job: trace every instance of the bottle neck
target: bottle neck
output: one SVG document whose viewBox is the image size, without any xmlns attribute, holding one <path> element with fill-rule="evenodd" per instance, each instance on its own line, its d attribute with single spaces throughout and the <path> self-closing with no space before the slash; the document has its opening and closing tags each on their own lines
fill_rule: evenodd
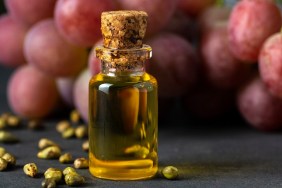
<svg viewBox="0 0 282 188">
<path fill-rule="evenodd" d="M 101 61 L 101 72 L 109 76 L 139 76 L 144 74 L 144 65 L 146 61 L 152 57 L 152 49 L 149 45 L 144 45 L 140 48 L 122 49 L 118 49 L 106 48 L 102 46 L 99 46 L 95 48 L 96 52 L 96 57 L 100 59 Z"/>
<path fill-rule="evenodd" d="M 109 76 L 141 76 L 143 75 L 145 71 L 145 67 L 144 66 L 145 62 L 143 61 L 134 62 L 130 62 L 124 65 L 116 66 L 112 66 L 111 62 L 103 61 L 101 61 L 101 72 L 106 75 Z"/>
</svg>

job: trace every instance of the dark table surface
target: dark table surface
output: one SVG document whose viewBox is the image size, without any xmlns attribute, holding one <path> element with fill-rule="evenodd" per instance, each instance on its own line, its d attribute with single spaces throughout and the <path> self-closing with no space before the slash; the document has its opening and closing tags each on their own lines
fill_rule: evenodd
<svg viewBox="0 0 282 188">
<path fill-rule="evenodd" d="M 92 177 L 87 170 L 79 170 L 79 173 L 86 177 L 87 183 L 84 187 L 92 187 L 101 188 L 105 187 L 118 188 L 141 188 L 153 187 L 160 188 L 173 187 L 177 188 L 200 187 L 282 187 L 282 137 L 281 133 L 265 133 L 259 132 L 251 128 L 235 114 L 215 122 L 190 121 L 185 114 L 180 110 L 169 118 L 159 124 L 159 162 L 160 168 L 169 165 L 173 165 L 179 168 L 180 172 L 180 180 L 170 181 L 158 176 L 152 179 L 143 181 L 112 181 L 102 180 Z M 37 146 L 38 140 L 43 137 L 49 138 L 59 143 L 65 152 L 69 152 L 73 154 L 74 158 L 79 157 L 87 157 L 87 153 L 82 151 L 81 146 L 83 140 L 76 139 L 64 140 L 55 130 L 55 124 L 57 120 L 51 119 L 44 122 L 46 129 L 43 131 L 32 131 L 24 127 L 18 130 L 11 130 L 11 132 L 18 136 L 21 140 L 19 143 L 10 145 L 0 143 L 0 147 L 5 147 L 8 151 L 17 157 L 17 164 L 15 168 L 0 173 L 0 187 L 24 188 L 27 187 L 39 187 L 43 178 L 43 172 L 49 167 L 56 167 L 62 169 L 69 165 L 60 164 L 57 160 L 45 160 L 37 159 L 36 155 L 38 151 Z M 10 110 L 7 103 L 6 94 L 6 90 L 7 80 L 12 70 L 0 67 L 0 114 Z M 38 166 L 40 174 L 37 178 L 30 178 L 25 175 L 22 170 L 23 165 L 30 162 L 35 162 Z M 68 187 L 65 185 L 61 185 L 57 187 Z"/>
</svg>

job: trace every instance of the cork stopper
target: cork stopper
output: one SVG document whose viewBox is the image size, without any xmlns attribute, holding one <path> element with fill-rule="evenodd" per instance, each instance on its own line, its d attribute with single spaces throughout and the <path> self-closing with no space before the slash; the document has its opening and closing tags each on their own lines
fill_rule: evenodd
<svg viewBox="0 0 282 188">
<path fill-rule="evenodd" d="M 141 48 L 143 44 L 143 38 L 144 38 L 147 26 L 147 20 L 148 16 L 146 12 L 142 11 L 111 11 L 109 12 L 103 12 L 101 18 L 101 27 L 102 33 L 104 40 L 104 47 L 108 48 L 121 49 L 137 48 Z"/>
</svg>

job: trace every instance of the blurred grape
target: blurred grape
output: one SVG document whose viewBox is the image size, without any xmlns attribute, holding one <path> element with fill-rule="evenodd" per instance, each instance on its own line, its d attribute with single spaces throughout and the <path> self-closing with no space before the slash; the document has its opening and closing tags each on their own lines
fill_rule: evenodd
<svg viewBox="0 0 282 188">
<path fill-rule="evenodd" d="M 74 87 L 73 93 L 74 97 L 74 103 L 76 108 L 80 113 L 82 117 L 85 122 L 88 122 L 88 86 L 91 75 L 90 71 L 87 69 L 86 69 L 79 75 L 75 82 Z"/>
<path fill-rule="evenodd" d="M 250 64 L 245 64 L 236 59 L 231 53 L 228 47 L 227 23 L 218 23 L 214 27 L 204 34 L 201 40 L 201 52 L 203 59 L 203 64 L 204 74 L 210 84 L 219 88 L 224 89 L 235 89 L 242 84 L 247 77 L 250 70 Z"/>
<path fill-rule="evenodd" d="M 24 27 L 13 20 L 10 15 L 9 16 L 8 14 L 0 16 L 0 63 L 6 66 L 11 67 L 16 67 L 25 63 L 26 63 L 23 53 L 23 48 L 24 38 L 26 34 L 27 30 L 28 29 Z"/>
<path fill-rule="evenodd" d="M 5 0 L 5 3 L 8 10 L 10 12 L 14 19 L 25 25 L 30 26 L 44 19 L 53 17 L 53 11 L 55 6 L 56 0 Z"/>
<path fill-rule="evenodd" d="M 183 38 L 173 34 L 166 33 L 162 33 L 146 42 L 153 48 L 153 56 L 149 63 L 145 64 L 147 71 L 154 76 L 158 80 L 159 88 L 159 97 L 175 97 L 180 96 L 186 93 L 190 89 L 194 86 L 197 80 L 198 71 L 197 58 L 195 50 L 190 43 Z"/>
<path fill-rule="evenodd" d="M 71 43 L 85 47 L 91 47 L 102 37 L 100 28 L 101 22 L 101 13 L 104 11 L 114 10 L 116 7 L 114 1 L 110 0 L 58 0 L 56 5 L 55 12 L 55 20 L 57 27 L 64 38 L 71 42 Z"/>
<path fill-rule="evenodd" d="M 228 36 L 229 34 L 229 46 L 234 56 L 239 59 L 243 61 L 250 62 L 256 62 L 258 59 L 259 52 L 262 45 L 265 40 L 271 35 L 279 31 L 282 22 L 280 13 L 279 9 L 272 1 L 266 0 L 242 0 L 236 4 L 232 11 L 229 21 Z"/>
<path fill-rule="evenodd" d="M 260 130 L 266 131 L 270 131 L 282 128 L 282 118 L 281 114 L 282 108 L 282 100 L 271 95 L 263 83 L 260 78 L 256 78 L 249 83 L 239 92 L 237 101 L 239 110 L 247 122 L 254 127 Z"/>
<path fill-rule="evenodd" d="M 53 111 L 58 101 L 58 92 L 56 87 L 55 80 L 44 74 L 39 71 L 33 67 L 28 65 L 24 65 L 15 71 L 9 80 L 7 93 L 10 106 L 14 112 L 21 116 L 28 118 L 40 118 L 44 117 Z"/>
<path fill-rule="evenodd" d="M 73 76 L 77 74 L 86 66 L 87 58 L 87 53 L 86 49 L 75 46 L 71 44 L 64 40 L 58 32 L 56 28 L 52 19 L 48 19 L 40 22 L 33 26 L 29 31 L 26 37 L 24 47 L 24 52 L 29 64 L 34 66 L 45 73 L 51 76 L 58 77 L 62 77 Z"/>
<path fill-rule="evenodd" d="M 75 81 L 75 77 L 68 77 L 66 78 L 60 78 L 56 79 L 56 82 L 57 86 L 60 96 L 65 104 L 66 104 L 71 107 L 75 106 L 74 105 L 73 92 L 74 83 Z"/>
<path fill-rule="evenodd" d="M 143 11 L 147 12 L 149 16 L 148 21 L 148 25 L 147 32 L 146 36 L 150 36 L 155 34 L 162 30 L 168 23 L 172 17 L 177 7 L 178 1 L 179 0 L 155 0 L 151 1 L 147 0 L 117 0 L 118 4 L 119 2 L 120 9 L 127 10 L 136 10 Z"/>
<path fill-rule="evenodd" d="M 267 39 L 262 48 L 260 52 L 259 59 L 259 68 L 261 77 L 265 84 L 272 94 L 278 97 L 282 98 L 282 45 L 282 35 L 281 33 L 277 33 Z"/>
</svg>

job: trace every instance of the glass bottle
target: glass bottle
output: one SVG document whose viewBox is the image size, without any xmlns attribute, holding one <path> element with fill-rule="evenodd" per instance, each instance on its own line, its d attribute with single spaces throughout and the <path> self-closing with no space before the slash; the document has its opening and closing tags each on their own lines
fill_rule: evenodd
<svg viewBox="0 0 282 188">
<path fill-rule="evenodd" d="M 140 47 L 130 48 L 109 48 L 104 45 L 96 48 L 96 56 L 101 59 L 101 73 L 91 78 L 89 85 L 89 154 L 90 165 L 89 168 L 92 175 L 100 178 L 118 180 L 130 180 L 150 178 L 156 174 L 158 167 L 157 145 L 158 143 L 158 112 L 157 89 L 157 82 L 154 77 L 145 72 L 144 65 L 147 59 L 151 58 L 152 50 L 150 46 L 144 44 Z M 114 11 L 121 15 L 120 11 Z"/>
</svg>

